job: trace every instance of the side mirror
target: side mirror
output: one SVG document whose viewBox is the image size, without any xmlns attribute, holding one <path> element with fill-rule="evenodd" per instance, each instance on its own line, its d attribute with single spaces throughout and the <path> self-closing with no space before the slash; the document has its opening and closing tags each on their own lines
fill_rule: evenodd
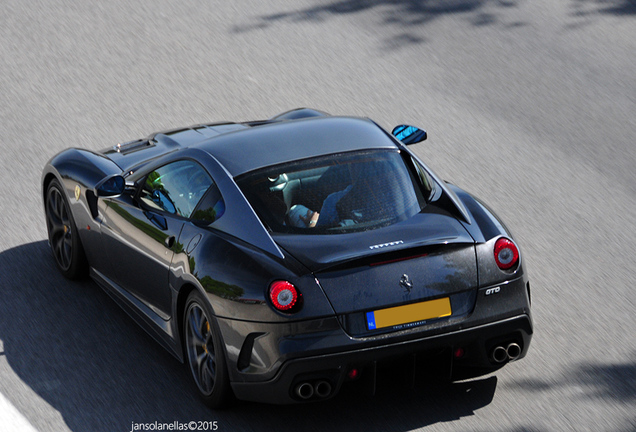
<svg viewBox="0 0 636 432">
<path fill-rule="evenodd" d="M 392 131 L 392 135 L 403 143 L 407 145 L 418 143 L 427 139 L 427 133 L 426 131 L 413 126 L 407 125 L 400 125 L 395 127 Z"/>
<path fill-rule="evenodd" d="M 98 186 L 95 187 L 96 195 L 99 197 L 114 197 L 120 195 L 125 192 L 126 184 L 125 179 L 120 175 L 114 175 L 106 178 L 96 185 Z"/>
</svg>

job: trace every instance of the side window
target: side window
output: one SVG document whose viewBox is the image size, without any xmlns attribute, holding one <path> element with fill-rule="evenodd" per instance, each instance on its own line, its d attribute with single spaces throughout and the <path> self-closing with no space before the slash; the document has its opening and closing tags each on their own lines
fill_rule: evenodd
<svg viewBox="0 0 636 432">
<path fill-rule="evenodd" d="M 427 200 L 430 198 L 433 189 L 432 180 L 428 174 L 420 164 L 415 159 L 411 158 L 411 162 L 415 168 L 419 179 L 419 183 L 423 186 L 424 199 Z"/>
<path fill-rule="evenodd" d="M 225 204 L 218 187 L 213 183 L 212 185 L 193 213 L 192 218 L 198 221 L 211 223 L 220 218 L 225 213 Z"/>
<path fill-rule="evenodd" d="M 208 173 L 196 162 L 189 160 L 182 160 L 165 165 L 150 173 L 144 181 L 140 194 L 140 198 L 143 203 L 152 208 L 189 218 L 197 205 L 213 183 Z"/>
</svg>

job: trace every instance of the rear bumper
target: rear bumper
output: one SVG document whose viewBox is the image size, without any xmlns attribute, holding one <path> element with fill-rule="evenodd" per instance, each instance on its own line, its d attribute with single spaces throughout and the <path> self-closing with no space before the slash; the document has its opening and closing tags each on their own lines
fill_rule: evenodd
<svg viewBox="0 0 636 432">
<path fill-rule="evenodd" d="M 273 377 L 265 381 L 251 382 L 232 382 L 232 387 L 238 399 L 281 404 L 326 399 L 337 394 L 345 383 L 352 378 L 350 372 L 354 369 L 364 378 L 369 380 L 374 392 L 378 365 L 403 364 L 412 364 L 413 375 L 431 373 L 428 367 L 421 366 L 422 362 L 432 359 L 440 360 L 442 370 L 446 370 L 450 380 L 453 369 L 465 369 L 478 370 L 482 373 L 499 369 L 507 360 L 499 362 L 492 359 L 492 352 L 496 347 L 516 343 L 520 348 L 518 359 L 524 357 L 527 352 L 532 336 L 532 318 L 527 313 L 466 329 L 460 329 L 435 335 L 397 342 L 392 339 L 383 344 L 340 352 L 291 359 L 282 363 Z M 455 357 L 454 353 L 460 347 L 463 353 L 462 357 Z"/>
</svg>

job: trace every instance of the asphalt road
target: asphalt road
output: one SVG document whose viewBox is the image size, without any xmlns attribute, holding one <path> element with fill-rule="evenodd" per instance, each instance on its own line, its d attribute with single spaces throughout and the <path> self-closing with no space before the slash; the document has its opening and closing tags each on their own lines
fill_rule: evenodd
<svg viewBox="0 0 636 432">
<path fill-rule="evenodd" d="M 160 0 L 99 2 L 62 0 L 31 1 L 0 0 L 0 420 L 0 430 L 81 431 L 131 431 L 134 422 L 215 421 L 220 431 L 351 430 L 412 431 L 636 431 L 636 292 L 633 268 L 636 237 L 636 4 L 633 0 L 352 0 L 246 1 Z M 42 166 L 54 153 L 71 146 L 96 149 L 144 136 L 153 131 L 206 121 L 263 119 L 298 106 L 311 106 L 331 113 L 369 116 L 388 129 L 403 121 L 427 128 L 430 138 L 415 149 L 437 173 L 483 198 L 506 220 L 522 246 L 531 278 L 535 334 L 529 355 L 492 376 L 472 381 L 375 396 L 344 395 L 325 403 L 287 407 L 243 403 L 223 412 L 209 411 L 195 398 L 185 370 L 145 334 L 92 282 L 70 283 L 57 274 L 47 247 L 39 184 Z"/>
</svg>

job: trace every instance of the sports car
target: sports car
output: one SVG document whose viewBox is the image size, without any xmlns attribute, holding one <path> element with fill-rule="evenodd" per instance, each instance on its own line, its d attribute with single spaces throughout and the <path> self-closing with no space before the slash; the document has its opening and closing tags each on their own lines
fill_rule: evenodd
<svg viewBox="0 0 636 432">
<path fill-rule="evenodd" d="M 471 378 L 491 372 L 526 355 L 533 334 L 529 284 L 518 244 L 502 221 L 480 200 L 455 185 L 442 180 L 406 146 L 426 140 L 425 130 L 402 124 L 389 133 L 369 119 L 335 116 L 302 107 L 262 121 L 209 123 L 155 133 L 149 137 L 115 145 L 100 151 L 72 148 L 55 155 L 45 166 L 41 183 L 48 238 L 57 269 L 68 279 L 89 276 L 159 343 L 187 366 L 197 392 L 210 407 L 219 407 L 233 398 L 279 404 L 330 399 L 346 387 L 374 392 L 394 372 L 410 384 L 432 377 L 448 380 Z"/>
</svg>

